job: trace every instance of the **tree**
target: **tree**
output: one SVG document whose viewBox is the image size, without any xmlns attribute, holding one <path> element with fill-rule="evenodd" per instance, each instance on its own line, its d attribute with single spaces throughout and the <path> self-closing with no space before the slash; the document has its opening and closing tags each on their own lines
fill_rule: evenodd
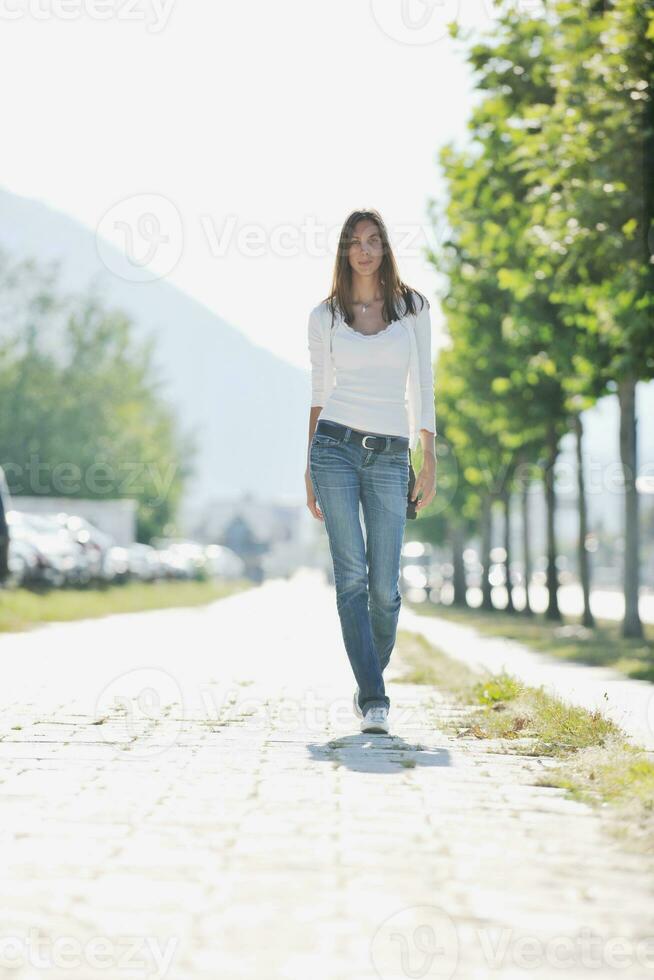
<svg viewBox="0 0 654 980">
<path fill-rule="evenodd" d="M 110 499 L 125 496 L 138 499 L 137 536 L 142 541 L 163 530 L 173 519 L 195 447 L 192 439 L 179 432 L 173 413 L 158 392 L 161 384 L 153 372 L 153 341 L 138 345 L 133 338 L 133 323 L 122 311 L 107 309 L 96 295 L 62 296 L 52 273 L 30 262 L 13 265 L 5 254 L 0 260 L 0 449 L 10 491 L 17 498 L 24 494 Z"/>
</svg>

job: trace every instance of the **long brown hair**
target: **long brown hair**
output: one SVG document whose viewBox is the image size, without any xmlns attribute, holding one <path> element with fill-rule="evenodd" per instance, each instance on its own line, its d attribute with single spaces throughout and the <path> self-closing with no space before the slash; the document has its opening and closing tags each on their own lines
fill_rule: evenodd
<svg viewBox="0 0 654 980">
<path fill-rule="evenodd" d="M 334 267 L 331 291 L 325 300 L 332 315 L 332 327 L 335 313 L 339 310 L 348 325 L 353 322 L 352 303 L 352 270 L 348 256 L 356 224 L 363 219 L 368 219 L 376 223 L 382 241 L 383 251 L 382 263 L 379 268 L 379 277 L 384 296 L 382 315 L 385 321 L 390 323 L 402 316 L 416 313 L 413 294 L 421 296 L 421 310 L 426 302 L 429 305 L 425 296 L 417 290 L 413 289 L 401 280 L 385 224 L 379 212 L 375 209 L 353 210 L 345 220 L 340 234 Z"/>
</svg>

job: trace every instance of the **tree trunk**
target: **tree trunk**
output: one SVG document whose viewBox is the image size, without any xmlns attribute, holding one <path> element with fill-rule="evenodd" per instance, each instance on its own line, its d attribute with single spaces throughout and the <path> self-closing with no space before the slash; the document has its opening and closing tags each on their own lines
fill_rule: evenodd
<svg viewBox="0 0 654 980">
<path fill-rule="evenodd" d="M 632 377 L 619 381 L 618 392 L 620 407 L 620 452 L 623 472 L 625 503 L 624 546 L 624 604 L 625 608 L 622 630 L 623 637 L 643 638 L 643 630 L 638 608 L 639 590 L 639 538 L 638 495 L 636 485 L 637 461 L 637 424 L 635 408 L 636 380 Z"/>
<path fill-rule="evenodd" d="M 546 619 L 559 621 L 562 619 L 558 603 L 558 573 L 556 564 L 555 509 L 556 500 L 555 496 L 554 471 L 558 453 L 556 434 L 554 429 L 551 425 L 548 434 L 548 454 L 544 476 L 546 505 L 547 561 L 547 571 L 546 575 L 548 595 L 548 603 L 546 611 Z"/>
<path fill-rule="evenodd" d="M 533 616 L 533 610 L 531 606 L 529 591 L 532 572 L 530 538 L 529 511 L 529 491 L 530 485 L 529 480 L 523 480 L 521 497 L 522 509 L 522 528 L 524 575 L 525 601 L 523 613 L 528 616 Z"/>
<path fill-rule="evenodd" d="M 491 594 L 491 586 L 489 578 L 490 566 L 491 534 L 492 511 L 491 504 L 491 495 L 487 493 L 483 495 L 482 508 L 482 525 L 481 529 L 482 535 L 480 560 L 482 565 L 482 604 L 481 608 L 487 610 L 493 610 Z"/>
<path fill-rule="evenodd" d="M 505 571 L 505 576 L 507 595 L 507 603 L 504 611 L 510 613 L 515 613 L 515 608 L 512 595 L 511 569 L 510 514 L 511 492 L 508 485 L 503 494 L 504 524 Z"/>
<path fill-rule="evenodd" d="M 576 439 L 576 447 L 578 486 L 578 507 L 579 521 L 578 544 L 578 556 L 579 574 L 583 595 L 583 605 L 582 624 L 589 628 L 593 628 L 595 624 L 590 605 L 590 568 L 589 555 L 586 547 L 587 529 L 587 507 L 583 466 L 583 425 L 580 415 L 575 415 L 574 424 Z"/>
<path fill-rule="evenodd" d="M 453 603 L 454 606 L 463 607 L 467 606 L 467 594 L 464 561 L 463 560 L 463 553 L 465 541 L 463 524 L 455 521 L 452 527 L 452 553 L 453 575 L 453 592 L 454 590 Z"/>
</svg>

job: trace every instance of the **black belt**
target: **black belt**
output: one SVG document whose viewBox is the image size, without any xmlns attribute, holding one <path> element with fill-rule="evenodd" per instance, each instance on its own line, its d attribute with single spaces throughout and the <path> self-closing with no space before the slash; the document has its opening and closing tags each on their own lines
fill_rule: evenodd
<svg viewBox="0 0 654 980">
<path fill-rule="evenodd" d="M 350 432 L 349 441 L 354 442 L 364 448 L 376 451 L 407 449 L 409 445 L 409 439 L 405 437 L 368 433 L 360 431 L 333 421 L 320 419 L 317 424 L 315 432 L 333 436 L 342 441 L 346 432 Z"/>
</svg>

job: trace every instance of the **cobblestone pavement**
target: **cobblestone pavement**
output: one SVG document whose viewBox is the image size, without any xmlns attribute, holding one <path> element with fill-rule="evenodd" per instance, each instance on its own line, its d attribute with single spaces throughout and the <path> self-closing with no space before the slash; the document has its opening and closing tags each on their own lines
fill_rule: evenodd
<svg viewBox="0 0 654 980">
<path fill-rule="evenodd" d="M 565 799 L 562 791 L 535 785 L 549 761 L 491 752 L 490 743 L 446 735 L 444 721 L 464 712 L 432 688 L 397 683 L 399 660 L 390 660 L 387 689 L 391 699 L 391 736 L 360 734 L 351 707 L 353 683 L 340 634 L 333 593 L 310 575 L 297 575 L 201 608 L 148 612 L 49 627 L 1 639 L 6 666 L 0 749 L 2 850 L 1 976 L 16 980 L 96 978 L 355 980 L 409 978 L 646 978 L 654 974 L 654 891 L 650 860 L 624 851 L 604 830 L 601 814 Z"/>
</svg>

